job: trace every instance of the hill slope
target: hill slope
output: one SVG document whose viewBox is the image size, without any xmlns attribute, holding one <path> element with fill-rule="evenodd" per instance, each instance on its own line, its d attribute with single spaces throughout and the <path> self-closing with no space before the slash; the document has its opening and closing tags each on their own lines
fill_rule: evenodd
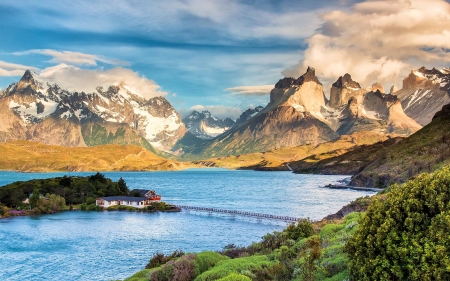
<svg viewBox="0 0 450 281">
<path fill-rule="evenodd" d="M 0 169 L 5 170 L 30 171 L 46 172 L 55 171 L 128 171 L 151 170 L 176 170 L 188 167 L 188 165 L 162 158 L 149 151 L 144 148 L 138 146 L 128 145 L 124 146 L 113 144 L 90 147 L 65 147 L 48 145 L 27 141 L 14 141 L 12 142 L 0 143 Z"/>
<path fill-rule="evenodd" d="M 288 166 L 293 167 L 294 162 L 314 154 L 327 153 L 329 157 L 343 154 L 356 146 L 367 145 L 386 140 L 390 136 L 371 132 L 356 132 L 351 135 L 345 135 L 334 141 L 320 144 L 316 146 L 310 145 L 303 145 L 295 147 L 290 147 L 267 151 L 268 152 L 260 152 L 230 156 L 204 160 L 195 162 L 206 166 L 221 167 L 236 169 L 272 170 L 289 170 Z"/>
<path fill-rule="evenodd" d="M 308 158 L 291 165 L 295 166 L 295 171 L 301 173 L 307 172 L 322 173 L 335 173 L 354 174 L 351 181 L 352 185 L 375 187 L 385 187 L 391 183 L 396 182 L 403 182 L 419 173 L 432 171 L 450 162 L 450 104 L 444 106 L 441 111 L 436 113 L 431 123 L 404 140 L 395 139 L 369 146 L 365 146 L 357 148 L 352 151 L 342 155 L 317 162 L 312 165 L 307 163 Z"/>
</svg>

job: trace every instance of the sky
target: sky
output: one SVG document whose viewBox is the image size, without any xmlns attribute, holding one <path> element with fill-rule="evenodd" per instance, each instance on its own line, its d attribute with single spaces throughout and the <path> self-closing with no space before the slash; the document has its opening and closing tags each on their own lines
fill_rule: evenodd
<svg viewBox="0 0 450 281">
<path fill-rule="evenodd" d="M 130 0 L 83 0 L 63 1 L 1 0 L 0 5 L 0 88 L 5 88 L 13 82 L 18 81 L 26 69 L 32 70 L 42 77 L 55 82 L 70 90 L 94 92 L 96 87 L 123 83 L 142 97 L 165 96 L 183 117 L 193 110 L 208 110 L 218 117 L 236 118 L 247 108 L 268 104 L 270 91 L 278 80 L 286 76 L 297 77 L 304 73 L 308 65 L 314 67 L 327 95 L 331 84 L 340 76 L 348 73 L 365 88 L 377 81 L 388 87 L 394 84 L 401 89 L 401 80 L 415 67 L 450 67 L 450 0 L 294 0 L 168 0 L 162 1 Z"/>
</svg>

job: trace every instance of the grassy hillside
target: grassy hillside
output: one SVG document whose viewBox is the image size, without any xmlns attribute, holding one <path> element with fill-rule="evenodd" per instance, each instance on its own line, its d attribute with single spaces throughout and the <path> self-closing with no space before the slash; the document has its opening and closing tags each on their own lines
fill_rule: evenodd
<svg viewBox="0 0 450 281">
<path fill-rule="evenodd" d="M 278 170 L 288 170 L 286 163 L 292 163 L 299 160 L 314 154 L 324 158 L 340 155 L 346 152 L 350 149 L 356 146 L 371 144 L 381 141 L 386 140 L 388 136 L 370 132 L 357 132 L 350 135 L 346 135 L 342 136 L 337 140 L 320 144 L 315 146 L 311 145 L 305 145 L 294 147 L 289 147 L 265 152 L 245 154 L 234 156 L 216 158 L 195 162 L 203 165 L 229 168 L 234 169 Z"/>
<path fill-rule="evenodd" d="M 187 163 L 180 163 L 175 161 L 162 158 L 142 147 L 130 145 L 120 145 L 112 144 L 89 147 L 65 147 L 48 145 L 27 141 L 14 141 L 12 142 L 0 143 L 0 170 L 32 171 L 44 172 L 55 171 L 111 171 L 162 170 L 176 170 L 186 168 L 191 165 Z"/>
</svg>

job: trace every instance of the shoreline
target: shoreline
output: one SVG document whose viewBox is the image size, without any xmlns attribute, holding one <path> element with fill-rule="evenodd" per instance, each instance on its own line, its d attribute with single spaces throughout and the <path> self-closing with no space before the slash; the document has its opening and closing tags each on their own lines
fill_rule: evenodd
<svg viewBox="0 0 450 281">
<path fill-rule="evenodd" d="M 337 184 L 333 185 L 331 184 L 327 184 L 329 185 L 322 186 L 319 188 L 337 189 L 343 190 L 348 189 L 358 191 L 366 191 L 379 192 L 385 190 L 381 188 L 363 187 L 354 186 L 346 185 L 341 185 Z"/>
</svg>

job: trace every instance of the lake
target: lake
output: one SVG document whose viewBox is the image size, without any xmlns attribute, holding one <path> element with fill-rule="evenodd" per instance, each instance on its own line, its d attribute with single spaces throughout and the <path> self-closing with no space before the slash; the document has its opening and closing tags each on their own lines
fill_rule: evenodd
<svg viewBox="0 0 450 281">
<path fill-rule="evenodd" d="M 69 211 L 50 215 L 11 218 L 0 220 L 0 280 L 106 280 L 123 279 L 144 268 L 150 257 L 158 251 L 168 253 L 178 249 L 188 252 L 198 252 L 204 250 L 219 250 L 228 244 L 245 245 L 258 241 L 268 232 L 279 231 L 286 226 L 286 222 L 276 222 L 236 216 L 236 218 L 223 214 L 210 214 L 202 212 L 153 213 Z M 320 187 L 341 180 L 347 176 L 301 175 L 288 172 L 272 172 L 238 171 L 222 169 L 192 169 L 183 171 L 153 172 L 112 172 L 104 173 L 106 177 L 117 180 L 122 176 L 130 189 L 137 188 L 154 189 L 163 196 L 163 200 L 169 203 L 299 217 L 307 217 L 317 220 L 337 211 L 344 205 L 359 197 L 374 193 L 349 190 L 333 190 Z M 0 186 L 15 181 L 69 175 L 90 175 L 94 173 L 28 173 L 0 172 Z"/>
</svg>

